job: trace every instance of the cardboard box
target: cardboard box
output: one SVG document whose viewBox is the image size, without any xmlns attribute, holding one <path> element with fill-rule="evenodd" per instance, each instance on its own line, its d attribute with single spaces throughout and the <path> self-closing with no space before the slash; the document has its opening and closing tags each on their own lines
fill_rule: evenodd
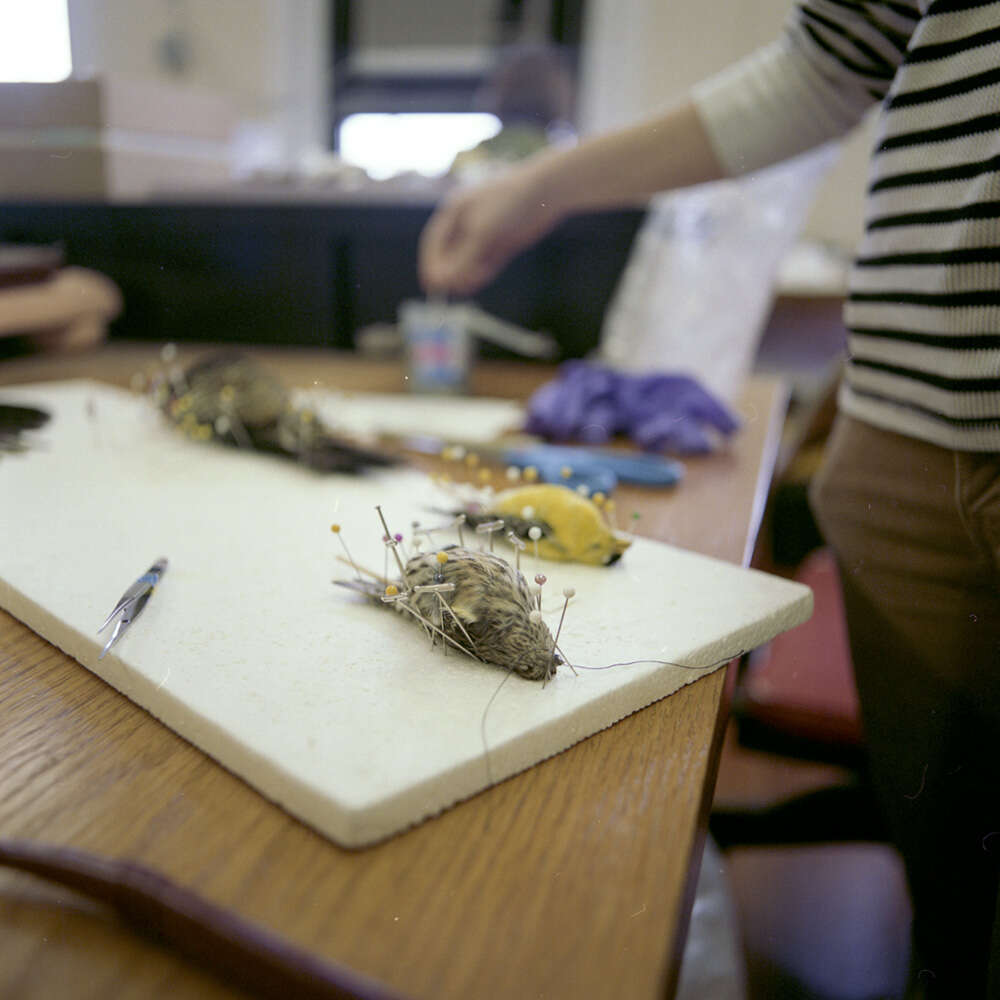
<svg viewBox="0 0 1000 1000">
<path fill-rule="evenodd" d="M 70 79 L 56 83 L 0 83 L 0 198 L 75 199 L 79 198 L 142 199 L 158 190 L 218 186 L 232 177 L 230 140 L 237 118 L 225 98 L 188 87 L 114 76 L 91 79 Z"/>
<path fill-rule="evenodd" d="M 73 127 L 110 128 L 229 141 L 236 123 L 235 111 L 224 97 L 204 90 L 146 79 L 108 75 L 89 79 L 73 79 L 52 83 L 0 83 L 0 128 L 40 129 Z"/>
</svg>

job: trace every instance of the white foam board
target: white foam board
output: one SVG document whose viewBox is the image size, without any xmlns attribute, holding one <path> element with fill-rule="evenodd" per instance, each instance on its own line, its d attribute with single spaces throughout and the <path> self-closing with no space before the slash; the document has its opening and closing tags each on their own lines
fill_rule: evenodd
<svg viewBox="0 0 1000 1000">
<path fill-rule="evenodd" d="M 386 558 L 373 506 L 380 502 L 393 529 L 408 534 L 411 520 L 434 521 L 426 509 L 443 501 L 426 476 L 396 469 L 362 477 L 322 476 L 280 460 L 187 441 L 165 426 L 146 401 L 96 383 L 76 381 L 5 389 L 3 399 L 41 404 L 55 415 L 30 453 L 0 459 L 0 605 L 291 813 L 346 847 L 374 843 L 560 751 L 705 674 L 701 671 L 648 662 L 574 675 L 563 667 L 547 686 L 510 676 L 483 718 L 504 672 L 430 647 L 417 625 L 330 583 L 352 572 L 336 560 L 341 549 L 329 526 L 337 521 L 356 561 L 381 572 Z M 801 585 L 638 538 L 619 565 L 599 568 L 524 560 L 523 569 L 548 575 L 544 612 L 555 626 L 566 585 L 576 589 L 560 644 L 572 661 L 593 666 L 640 659 L 704 665 L 753 647 L 810 616 L 812 593 Z M 142 615 L 107 657 L 97 660 L 103 642 L 95 631 L 127 585 L 161 555 L 170 558 L 169 569 Z"/>
<path fill-rule="evenodd" d="M 505 432 L 516 431 L 524 421 L 524 407 L 511 400 L 487 398 L 470 399 L 465 397 L 395 393 L 318 392 L 298 391 L 295 398 L 303 405 L 311 405 L 323 419 L 343 433 L 368 436 L 384 433 L 403 436 L 421 435 L 446 440 L 456 436 L 456 428 L 460 429 L 461 440 L 466 443 L 488 444 Z"/>
</svg>

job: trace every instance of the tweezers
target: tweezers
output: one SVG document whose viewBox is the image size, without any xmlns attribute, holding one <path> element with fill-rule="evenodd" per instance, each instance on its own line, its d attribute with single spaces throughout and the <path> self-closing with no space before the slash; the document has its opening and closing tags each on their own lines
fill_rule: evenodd
<svg viewBox="0 0 1000 1000">
<path fill-rule="evenodd" d="M 141 576 L 126 590 L 104 622 L 97 631 L 99 635 L 113 620 L 117 618 L 111 635 L 98 658 L 102 659 L 132 622 L 139 616 L 168 565 L 167 558 L 161 558 L 152 564 L 146 572 Z"/>
</svg>

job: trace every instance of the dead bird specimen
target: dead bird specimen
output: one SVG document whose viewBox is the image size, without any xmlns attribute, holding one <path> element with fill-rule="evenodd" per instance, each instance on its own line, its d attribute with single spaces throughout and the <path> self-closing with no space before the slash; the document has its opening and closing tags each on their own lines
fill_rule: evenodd
<svg viewBox="0 0 1000 1000">
<path fill-rule="evenodd" d="M 502 537 L 510 533 L 545 559 L 575 562 L 593 565 L 610 565 L 618 561 L 631 543 L 630 538 L 610 527 L 598 502 L 560 484 L 536 484 L 511 489 L 498 493 L 482 506 L 461 511 L 469 525 L 475 527 L 486 522 L 503 521 L 503 529 L 497 533 Z"/>
<path fill-rule="evenodd" d="M 494 664 L 531 680 L 549 680 L 563 661 L 524 576 L 498 555 L 452 545 L 437 551 L 415 555 L 403 564 L 387 531 L 386 544 L 392 546 L 401 573 L 396 581 L 336 580 L 336 584 L 359 591 L 412 617 L 435 637 L 483 662 Z"/>
<path fill-rule="evenodd" d="M 320 472 L 358 472 L 368 467 L 393 465 L 397 460 L 388 454 L 361 446 L 336 434 L 310 409 L 293 405 L 291 391 L 277 376 L 246 356 L 229 351 L 211 355 L 194 363 L 184 371 L 177 370 L 153 387 L 154 400 L 171 422 L 193 438 L 286 456 Z"/>
<path fill-rule="evenodd" d="M 50 418 L 49 413 L 36 407 L 8 404 L 0 404 L 0 453 L 5 452 L 13 453 L 26 450 L 28 445 L 23 436 L 25 432 L 38 429 L 48 422 Z"/>
</svg>

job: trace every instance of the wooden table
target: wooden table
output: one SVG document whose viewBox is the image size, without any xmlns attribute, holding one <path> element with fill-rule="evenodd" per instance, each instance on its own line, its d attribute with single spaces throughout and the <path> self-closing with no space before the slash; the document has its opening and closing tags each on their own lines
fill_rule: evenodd
<svg viewBox="0 0 1000 1000">
<path fill-rule="evenodd" d="M 671 997 L 675 988 L 716 773 L 725 713 L 726 671 L 719 671 L 387 843 L 359 852 L 341 850 L 296 821 L 7 614 L 0 611 L 0 836 L 56 843 L 138 861 L 317 955 L 373 978 L 407 997 Z M 0 870 L 0 996 L 15 998 L 172 998 L 241 996 L 188 962 L 132 933 L 99 906 L 22 874 Z M 685 484 L 674 492 L 620 489 L 617 508 L 638 513 L 637 532 L 736 563 L 748 562 L 770 479 L 786 398 L 778 382 L 754 379 L 739 406 L 746 425 L 726 452 L 689 463 Z M 259 351 L 294 384 L 395 391 L 404 385 L 399 367 L 313 350 Z M 31 358 L 0 364 L 0 384 L 87 376 L 122 385 L 155 355 L 149 346 L 115 345 L 81 357 Z M 522 397 L 552 374 L 547 369 L 509 364 L 481 364 L 473 388 L 481 394 Z"/>
</svg>

